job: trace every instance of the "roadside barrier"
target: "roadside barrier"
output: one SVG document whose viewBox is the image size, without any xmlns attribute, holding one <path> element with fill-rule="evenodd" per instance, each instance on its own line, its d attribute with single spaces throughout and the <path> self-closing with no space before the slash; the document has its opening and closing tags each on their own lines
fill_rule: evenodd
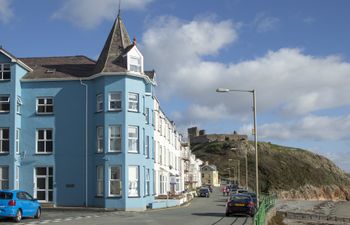
<svg viewBox="0 0 350 225">
<path fill-rule="evenodd" d="M 262 201 L 260 201 L 259 209 L 258 210 L 254 216 L 254 225 L 265 225 L 266 219 L 266 215 L 269 209 L 270 209 L 275 205 L 275 201 L 276 197 L 273 195 L 266 195 L 261 197 Z"/>
</svg>

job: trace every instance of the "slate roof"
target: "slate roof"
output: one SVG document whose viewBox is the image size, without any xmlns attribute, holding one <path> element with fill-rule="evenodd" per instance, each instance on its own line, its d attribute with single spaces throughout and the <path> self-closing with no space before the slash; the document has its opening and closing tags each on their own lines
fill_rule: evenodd
<svg viewBox="0 0 350 225">
<path fill-rule="evenodd" d="M 83 78 L 91 76 L 94 72 L 95 67 L 96 63 L 95 61 L 85 56 L 67 56 L 63 57 L 46 57 L 24 58 L 20 58 L 20 60 L 33 69 L 33 72 L 28 72 L 22 79 L 55 79 L 59 78 L 64 79 L 72 79 Z"/>
<path fill-rule="evenodd" d="M 129 36 L 123 23 L 119 15 L 118 16 L 115 21 L 99 57 L 97 61 L 95 61 L 85 56 L 80 55 L 76 56 L 50 57 L 18 58 L 33 71 L 27 73 L 23 78 L 24 80 L 47 79 L 73 79 L 86 78 L 99 73 L 109 73 L 127 72 L 127 58 L 123 56 L 133 48 L 136 43 L 131 43 Z M 155 70 L 151 71 L 144 71 L 144 74 L 148 76 L 153 81 L 155 77 Z"/>
<path fill-rule="evenodd" d="M 95 73 L 108 72 L 127 72 L 127 61 L 126 57 L 122 57 L 133 47 L 134 47 L 134 43 L 131 43 L 128 33 L 119 15 L 118 16 L 114 23 L 112 28 L 106 41 L 103 49 L 98 59 L 96 64 Z"/>
</svg>

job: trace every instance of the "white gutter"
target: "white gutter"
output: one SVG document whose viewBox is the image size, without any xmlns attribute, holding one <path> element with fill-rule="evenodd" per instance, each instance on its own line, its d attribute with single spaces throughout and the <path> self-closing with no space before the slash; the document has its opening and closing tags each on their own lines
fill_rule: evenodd
<svg viewBox="0 0 350 225">
<path fill-rule="evenodd" d="M 79 83 L 85 87 L 85 207 L 88 207 L 88 85 L 82 82 L 81 78 Z"/>
</svg>

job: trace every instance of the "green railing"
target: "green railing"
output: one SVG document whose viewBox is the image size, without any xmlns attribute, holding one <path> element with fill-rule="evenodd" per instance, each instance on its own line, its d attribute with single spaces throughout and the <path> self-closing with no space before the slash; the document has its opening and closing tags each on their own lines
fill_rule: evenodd
<svg viewBox="0 0 350 225">
<path fill-rule="evenodd" d="M 267 196 L 261 196 L 260 200 L 261 199 L 259 208 L 257 212 L 254 217 L 254 225 L 265 225 L 266 218 L 266 214 L 270 208 L 271 209 L 274 206 L 275 202 L 275 196 L 269 195 Z"/>
</svg>

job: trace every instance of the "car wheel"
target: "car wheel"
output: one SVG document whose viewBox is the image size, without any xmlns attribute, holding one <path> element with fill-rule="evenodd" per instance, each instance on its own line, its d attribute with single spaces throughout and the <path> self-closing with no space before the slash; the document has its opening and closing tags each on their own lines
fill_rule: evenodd
<svg viewBox="0 0 350 225">
<path fill-rule="evenodd" d="M 225 214 L 228 218 L 230 215 L 227 211 Z"/>
<path fill-rule="evenodd" d="M 39 207 L 36 212 L 36 213 L 34 217 L 35 219 L 39 219 L 41 216 L 41 208 Z"/>
<path fill-rule="evenodd" d="M 15 217 L 14 216 L 14 221 L 18 223 L 19 222 L 20 222 L 22 218 L 22 214 L 21 210 L 18 210 Z"/>
</svg>

